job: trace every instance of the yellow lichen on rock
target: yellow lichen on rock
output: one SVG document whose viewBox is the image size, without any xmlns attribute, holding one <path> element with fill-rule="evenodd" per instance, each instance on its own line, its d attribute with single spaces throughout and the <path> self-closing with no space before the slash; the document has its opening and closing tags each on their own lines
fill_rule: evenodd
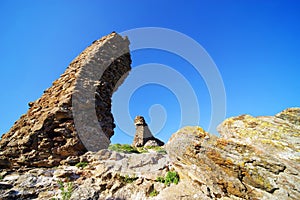
<svg viewBox="0 0 300 200">
<path fill-rule="evenodd" d="M 299 160 L 300 128 L 297 123 L 300 118 L 298 114 L 300 109 L 283 111 L 284 115 L 279 114 L 274 117 L 253 117 L 249 115 L 243 115 L 225 120 L 218 128 L 221 138 L 219 138 L 204 132 L 197 127 L 185 127 L 181 129 L 174 134 L 166 147 L 168 154 L 181 175 L 195 183 L 199 183 L 201 189 L 206 188 L 209 192 L 206 194 L 212 199 L 220 198 L 225 196 L 231 199 L 300 199 L 300 193 L 292 188 L 296 188 L 300 189 L 300 180 L 298 175 L 300 172 Z M 202 190 L 203 194 L 208 191 Z"/>
</svg>

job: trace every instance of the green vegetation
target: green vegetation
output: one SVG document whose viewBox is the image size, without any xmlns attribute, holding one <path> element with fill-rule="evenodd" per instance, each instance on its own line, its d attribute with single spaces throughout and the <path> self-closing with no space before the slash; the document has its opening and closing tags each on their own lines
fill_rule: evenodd
<svg viewBox="0 0 300 200">
<path fill-rule="evenodd" d="M 167 172 L 167 173 L 165 177 L 165 184 L 169 186 L 171 183 L 178 184 L 179 180 L 179 176 L 177 172 L 175 171 L 171 171 Z"/>
<path fill-rule="evenodd" d="M 149 152 L 146 148 L 142 147 L 138 147 L 136 148 L 139 153 L 148 153 Z"/>
<path fill-rule="evenodd" d="M 159 153 L 166 154 L 166 152 L 164 148 L 159 146 L 155 146 L 151 147 L 152 146 L 146 147 L 134 147 L 128 144 L 111 144 L 108 149 L 111 150 L 119 152 L 128 153 L 147 153 L 150 151 L 148 150 L 153 150 Z"/>
<path fill-rule="evenodd" d="M 73 183 L 71 182 L 67 182 L 67 183 L 65 188 L 65 184 L 61 181 L 58 182 L 59 186 L 60 191 L 61 189 L 62 200 L 69 200 L 71 197 L 73 190 Z"/>
<path fill-rule="evenodd" d="M 88 164 L 88 162 L 80 162 L 75 165 L 75 166 L 79 168 L 85 168 Z"/>
<path fill-rule="evenodd" d="M 119 179 L 124 183 L 131 183 L 138 179 L 139 178 L 134 176 L 132 177 L 131 177 L 128 175 L 123 176 L 119 174 L 117 174 L 118 178 Z"/>
<path fill-rule="evenodd" d="M 137 177 L 130 177 L 127 175 L 125 175 L 124 180 L 124 182 L 129 183 L 131 183 L 138 179 Z"/>
<path fill-rule="evenodd" d="M 150 192 L 149 196 L 152 197 L 154 197 L 158 195 L 160 193 L 156 190 L 154 189 Z"/>
<path fill-rule="evenodd" d="M 157 177 L 156 181 L 159 182 L 163 183 L 168 186 L 170 186 L 171 183 L 178 184 L 179 180 L 179 176 L 177 172 L 175 171 L 168 171 L 166 175 L 164 176 L 166 177 L 160 177 L 162 176 Z"/>
<path fill-rule="evenodd" d="M 165 151 L 164 147 L 160 146 L 151 146 L 147 147 L 142 147 L 148 150 L 149 149 L 153 150 L 159 153 L 166 154 L 167 154 L 166 149 Z"/>
<path fill-rule="evenodd" d="M 4 177 L 1 175 L 0 176 L 0 180 L 3 180 Z"/>
<path fill-rule="evenodd" d="M 140 153 L 137 149 L 128 144 L 113 144 L 111 145 L 110 145 L 108 149 L 111 150 L 119 152 L 130 153 Z"/>
<path fill-rule="evenodd" d="M 160 177 L 157 177 L 156 181 L 162 183 L 166 182 L 165 181 L 164 177 L 158 176 Z"/>
</svg>

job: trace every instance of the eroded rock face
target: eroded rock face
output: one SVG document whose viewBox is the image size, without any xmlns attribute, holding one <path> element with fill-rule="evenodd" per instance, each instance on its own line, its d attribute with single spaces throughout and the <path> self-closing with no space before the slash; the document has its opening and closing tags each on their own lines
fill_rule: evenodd
<svg viewBox="0 0 300 200">
<path fill-rule="evenodd" d="M 151 132 L 143 116 L 136 116 L 134 122 L 136 129 L 136 131 L 132 145 L 132 146 L 136 147 L 149 146 L 162 146 L 165 144 L 162 141 L 154 137 Z"/>
<path fill-rule="evenodd" d="M 180 130 L 172 136 L 166 147 L 169 156 L 174 166 L 180 173 L 182 179 L 191 181 L 197 185 L 198 190 L 192 187 L 190 189 L 195 192 L 189 197 L 197 196 L 206 199 L 224 198 L 228 197 L 231 199 L 299 199 L 300 197 L 300 134 L 300 108 L 295 108 L 286 110 L 273 117 L 254 117 L 247 115 L 226 119 L 218 128 L 221 138 L 213 136 L 198 127 L 186 127 Z"/>
<path fill-rule="evenodd" d="M 71 199 L 77 200 L 128 199 L 134 200 L 139 199 L 172 200 L 185 199 L 206 200 L 215 199 L 228 200 L 232 199 L 236 200 L 249 199 L 300 200 L 300 154 L 300 143 L 299 139 L 300 133 L 299 121 L 300 117 L 300 107 L 286 110 L 273 117 L 255 117 L 244 115 L 227 119 L 219 126 L 220 138 L 209 134 L 199 127 L 186 127 L 173 134 L 166 146 L 168 154 L 156 152 L 142 154 L 126 153 L 120 153 L 109 150 L 101 150 L 97 152 L 88 152 L 80 156 L 71 156 L 61 162 L 61 166 L 50 168 L 30 168 L 18 170 L 0 169 L 0 199 L 40 199 L 63 198 L 59 184 L 61 180 L 66 191 L 71 184 Z M 169 171 L 174 169 L 179 173 L 180 179 L 178 185 L 172 184 L 168 186 L 158 181 L 157 177 L 163 177 Z M 84 162 L 87 166 L 83 168 L 79 164 Z M 154 190 L 157 196 L 151 197 Z M 143 124 L 143 120 L 136 121 Z"/>
<path fill-rule="evenodd" d="M 111 111 L 111 97 L 113 93 L 125 78 L 130 68 L 131 61 L 129 51 L 129 42 L 127 38 L 123 38 L 119 35 L 115 33 L 111 34 L 95 41 L 76 58 L 72 62 L 63 74 L 53 84 L 50 88 L 46 90 L 40 99 L 29 103 L 30 108 L 27 113 L 22 116 L 7 133 L 3 135 L 0 144 L 0 168 L 5 168 L 25 166 L 48 167 L 59 165 L 60 161 L 69 156 L 76 156 L 81 155 L 88 150 L 92 151 L 96 151 L 100 149 L 107 148 L 110 142 L 109 138 L 113 135 L 114 121 Z"/>
<path fill-rule="evenodd" d="M 70 191 L 71 199 L 77 200 L 80 199 L 84 200 L 121 199 L 149 199 L 149 193 L 155 189 L 159 191 L 167 187 L 163 184 L 155 181 L 158 176 L 164 176 L 168 169 L 169 160 L 167 154 L 161 154 L 156 152 L 143 154 L 130 154 L 120 153 L 108 150 L 101 150 L 98 152 L 88 152 L 81 156 L 69 158 L 69 161 L 74 160 L 87 164 L 86 167 L 62 165 L 56 168 L 42 168 L 28 169 L 27 171 L 9 172 L 0 173 L 3 179 L 0 183 L 0 199 L 6 200 L 15 199 L 63 199 L 59 183 L 61 183 L 67 192 L 69 186 Z"/>
</svg>

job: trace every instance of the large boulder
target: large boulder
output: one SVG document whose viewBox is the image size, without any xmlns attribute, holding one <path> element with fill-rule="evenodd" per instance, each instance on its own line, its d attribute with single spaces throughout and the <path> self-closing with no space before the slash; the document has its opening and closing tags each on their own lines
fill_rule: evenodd
<svg viewBox="0 0 300 200">
<path fill-rule="evenodd" d="M 300 199 L 300 137 L 300 108 L 294 108 L 283 111 L 274 117 L 253 117 L 249 115 L 244 115 L 227 119 L 218 127 L 221 137 L 219 138 L 208 133 L 199 127 L 187 127 L 183 128 L 173 135 L 166 145 L 166 149 L 174 166 L 179 173 L 182 180 L 189 180 L 190 182 L 197 183 L 197 190 L 191 185 L 189 192 L 187 192 L 192 200 L 195 196 L 204 199 L 203 194 L 209 199 L 223 198 L 238 199 Z"/>
</svg>

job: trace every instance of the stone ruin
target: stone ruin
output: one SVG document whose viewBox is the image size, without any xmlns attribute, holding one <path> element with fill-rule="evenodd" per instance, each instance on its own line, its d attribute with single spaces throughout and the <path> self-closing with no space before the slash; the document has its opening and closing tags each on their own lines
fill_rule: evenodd
<svg viewBox="0 0 300 200">
<path fill-rule="evenodd" d="M 162 141 L 154 137 L 151 132 L 143 116 L 136 116 L 134 122 L 136 129 L 136 131 L 132 145 L 132 146 L 136 147 L 140 147 L 145 146 L 145 147 L 150 146 L 162 146 L 165 144 Z"/>
<path fill-rule="evenodd" d="M 7 133 L 3 135 L 0 144 L 0 168 L 18 168 L 23 166 L 44 167 L 50 167 L 58 165 L 61 161 L 69 156 L 77 156 L 83 154 L 87 151 L 97 151 L 108 147 L 115 126 L 113 117 L 111 113 L 111 97 L 114 92 L 126 77 L 131 68 L 131 58 L 129 52 L 129 40 L 114 32 L 104 37 L 95 41 L 73 60 L 66 70 L 40 98 L 34 102 L 29 103 L 30 108 L 27 113 L 20 118 Z"/>
</svg>

